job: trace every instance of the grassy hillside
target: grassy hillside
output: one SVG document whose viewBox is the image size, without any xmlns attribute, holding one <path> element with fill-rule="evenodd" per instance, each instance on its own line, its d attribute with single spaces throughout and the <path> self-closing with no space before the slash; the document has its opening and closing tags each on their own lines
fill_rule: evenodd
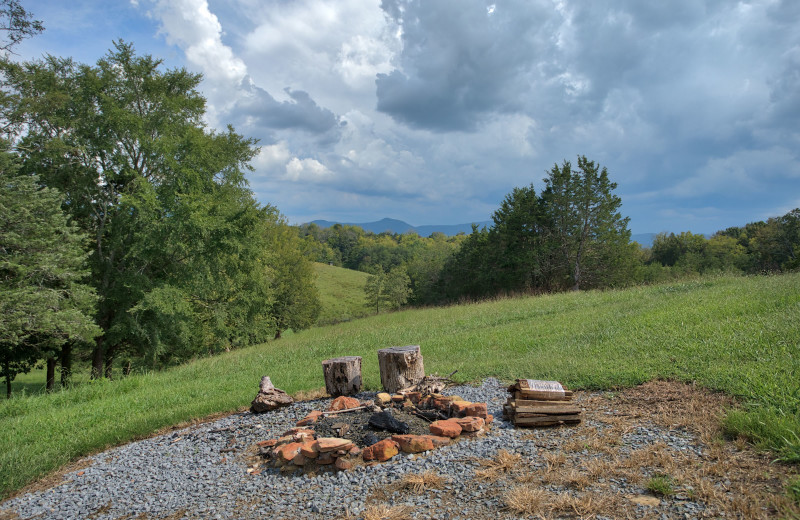
<svg viewBox="0 0 800 520">
<path fill-rule="evenodd" d="M 117 382 L 93 382 L 68 391 L 0 403 L 0 494 L 5 494 L 77 457 L 189 419 L 248 405 L 256 393 L 260 376 L 269 373 L 275 385 L 291 393 L 324 386 L 320 361 L 342 355 L 362 355 L 364 383 L 369 390 L 379 388 L 376 350 L 390 345 L 421 344 L 427 373 L 459 371 L 457 377 L 470 382 L 492 375 L 508 380 L 518 377 L 556 379 L 574 388 L 601 389 L 632 385 L 660 377 L 688 381 L 741 397 L 747 406 L 728 415 L 727 424 L 732 433 L 742 433 L 789 460 L 800 461 L 800 382 L 800 275 L 743 278 L 723 277 L 618 291 L 573 293 L 386 314 L 332 326 L 311 329 L 274 342 L 199 361 L 164 372 L 131 377 Z"/>
<path fill-rule="evenodd" d="M 317 286 L 319 290 L 322 309 L 317 325 L 326 325 L 348 321 L 369 315 L 369 309 L 365 306 L 364 287 L 368 274 L 361 272 L 320 263 L 315 263 L 315 268 L 317 275 Z"/>
</svg>

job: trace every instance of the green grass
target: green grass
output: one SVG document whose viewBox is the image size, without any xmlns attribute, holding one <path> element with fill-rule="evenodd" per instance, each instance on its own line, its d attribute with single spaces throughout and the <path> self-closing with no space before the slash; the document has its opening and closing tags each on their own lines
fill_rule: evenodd
<svg viewBox="0 0 800 520">
<path fill-rule="evenodd" d="M 247 405 L 256 394 L 259 378 L 268 373 L 275 385 L 291 393 L 324 387 L 321 360 L 337 356 L 362 355 L 365 388 L 378 389 L 377 349 L 395 345 L 421 344 L 427 373 L 447 374 L 457 369 L 456 379 L 472 382 L 492 375 L 507 380 L 519 377 L 560 380 L 574 389 L 609 389 L 633 385 L 657 378 L 690 381 L 740 397 L 746 406 L 728 415 L 726 425 L 732 434 L 742 434 L 790 461 L 797 448 L 792 436 L 800 427 L 800 274 L 768 277 L 719 277 L 617 291 L 572 293 L 385 314 L 351 322 L 308 330 L 262 345 L 198 361 L 159 373 L 133 376 L 120 381 L 87 383 L 70 390 L 12 400 L 0 404 L 0 494 L 5 495 L 73 459 L 186 420 Z"/>
<path fill-rule="evenodd" d="M 364 317 L 371 313 L 365 304 L 364 286 L 369 275 L 365 273 L 315 262 L 315 270 L 317 274 L 316 286 L 319 290 L 322 307 L 321 313 L 317 321 L 317 325 L 326 325 L 349 321 L 353 319 Z"/>
<path fill-rule="evenodd" d="M 645 488 L 657 496 L 668 496 L 674 494 L 674 484 L 673 480 L 669 475 L 661 474 L 656 474 L 649 479 L 646 484 Z"/>
</svg>

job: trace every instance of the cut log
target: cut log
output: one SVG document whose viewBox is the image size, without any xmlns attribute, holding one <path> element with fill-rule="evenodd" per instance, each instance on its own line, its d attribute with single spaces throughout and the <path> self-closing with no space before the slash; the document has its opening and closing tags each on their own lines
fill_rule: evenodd
<svg viewBox="0 0 800 520">
<path fill-rule="evenodd" d="M 384 389 L 391 394 L 421 382 L 425 376 L 422 356 L 419 344 L 400 347 L 392 347 L 378 350 L 378 358 L 381 382 Z"/>
<path fill-rule="evenodd" d="M 353 395 L 357 393 L 361 390 L 362 382 L 361 370 L 362 360 L 361 356 L 346 356 L 326 360 L 322 362 L 326 390 L 331 396 L 336 397 L 345 395 Z"/>
<path fill-rule="evenodd" d="M 563 424 L 575 424 L 580 423 L 581 419 L 580 415 L 568 415 L 564 416 L 550 416 L 528 417 L 514 417 L 514 425 L 527 426 L 543 426 Z"/>
<path fill-rule="evenodd" d="M 581 414 L 581 409 L 577 406 L 572 405 L 556 406 L 517 406 L 514 409 L 517 414 L 531 413 L 555 415 L 562 415 Z"/>
</svg>

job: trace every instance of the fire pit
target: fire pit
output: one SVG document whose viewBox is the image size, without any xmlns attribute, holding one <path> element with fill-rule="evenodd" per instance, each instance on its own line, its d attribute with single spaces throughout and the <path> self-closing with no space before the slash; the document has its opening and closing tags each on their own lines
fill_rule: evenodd
<svg viewBox="0 0 800 520">
<path fill-rule="evenodd" d="M 479 435 L 489 427 L 493 419 L 487 412 L 486 403 L 467 402 L 459 397 L 436 394 L 423 395 L 419 392 L 406 392 L 393 395 L 382 393 L 377 395 L 375 400 L 362 402 L 350 397 L 337 397 L 326 411 L 316 410 L 297 423 L 297 427 L 284 433 L 280 438 L 258 442 L 258 452 L 264 463 L 287 470 L 302 469 L 310 472 L 325 467 L 344 470 L 360 464 L 373 464 L 391 459 L 400 452 L 419 453 L 447 445 L 464 437 Z"/>
</svg>

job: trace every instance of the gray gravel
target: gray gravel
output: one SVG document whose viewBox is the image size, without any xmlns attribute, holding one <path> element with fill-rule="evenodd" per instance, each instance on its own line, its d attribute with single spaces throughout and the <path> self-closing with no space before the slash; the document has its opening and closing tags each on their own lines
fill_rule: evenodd
<svg viewBox="0 0 800 520">
<path fill-rule="evenodd" d="M 385 502 L 414 506 L 416 518 L 502 518 L 502 483 L 475 481 L 476 458 L 492 458 L 500 448 L 521 454 L 523 463 L 535 467 L 543 466 L 541 455 L 544 450 L 554 449 L 573 434 L 572 428 L 529 430 L 516 429 L 501 419 L 501 408 L 507 396 L 504 386 L 496 379 L 488 379 L 478 387 L 462 386 L 444 392 L 470 401 L 485 401 L 496 418 L 492 429 L 487 435 L 415 456 L 401 454 L 390 461 L 373 467 L 358 467 L 346 472 L 324 472 L 315 476 L 282 474 L 273 468 L 250 476 L 246 455 L 257 441 L 277 437 L 314 409 L 325 409 L 328 400 L 301 402 L 280 410 L 260 415 L 244 413 L 118 447 L 92 457 L 88 468 L 65 475 L 63 483 L 47 490 L 28 493 L 0 504 L 0 518 L 13 513 L 24 519 L 72 519 L 81 518 L 110 519 L 133 518 L 235 518 L 313 519 L 318 518 L 357 517 L 365 510 L 365 501 L 379 489 L 386 489 L 405 474 L 434 470 L 449 480 L 444 488 L 417 495 L 406 492 L 387 492 Z M 685 432 L 642 427 L 631 432 L 624 442 L 632 449 L 661 441 L 683 450 L 699 450 Z M 701 505 L 684 501 L 660 511 L 667 518 L 692 517 L 700 511 Z M 626 488 L 626 483 L 619 482 L 619 492 L 646 493 L 643 489 Z M 363 399 L 374 398 L 373 392 L 357 396 Z"/>
</svg>

